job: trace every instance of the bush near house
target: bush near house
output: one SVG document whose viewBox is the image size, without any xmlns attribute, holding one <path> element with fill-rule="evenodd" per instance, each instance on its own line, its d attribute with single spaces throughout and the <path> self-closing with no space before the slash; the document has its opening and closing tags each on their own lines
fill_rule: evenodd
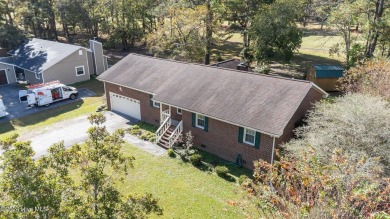
<svg viewBox="0 0 390 219">
<path fill-rule="evenodd" d="M 127 132 L 130 134 L 134 135 L 143 140 L 147 141 L 154 142 L 156 138 L 155 133 L 144 129 L 139 126 L 141 125 L 143 127 L 146 125 L 139 123 L 141 124 L 139 125 L 133 125 L 132 127 L 128 128 Z M 149 127 L 150 125 L 148 124 L 147 126 Z M 149 128 L 148 128 L 149 130 L 151 129 Z"/>
<path fill-rule="evenodd" d="M 227 167 L 225 166 L 216 166 L 215 169 L 216 174 L 221 177 L 227 177 L 228 171 L 229 171 Z"/>
<path fill-rule="evenodd" d="M 202 163 L 202 159 L 201 155 L 196 153 L 197 154 L 192 154 L 189 158 L 190 162 L 195 166 L 200 166 Z"/>
</svg>

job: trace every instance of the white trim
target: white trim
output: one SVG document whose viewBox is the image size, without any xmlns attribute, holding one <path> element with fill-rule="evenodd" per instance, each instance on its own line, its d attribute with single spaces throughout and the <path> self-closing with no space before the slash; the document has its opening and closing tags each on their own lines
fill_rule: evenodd
<svg viewBox="0 0 390 219">
<path fill-rule="evenodd" d="M 41 80 L 41 77 L 38 77 L 38 74 L 40 73 L 35 73 L 35 77 L 37 80 Z"/>
<path fill-rule="evenodd" d="M 322 93 L 323 93 L 323 98 L 327 98 L 329 95 L 329 94 L 313 82 L 311 82 L 315 89 Z"/>
<path fill-rule="evenodd" d="M 157 94 L 149 92 L 142 90 L 138 89 L 126 86 L 127 85 L 123 85 L 116 83 L 101 79 L 98 78 L 98 80 L 108 83 L 113 84 L 119 86 L 121 86 L 131 89 L 141 92 L 153 95 L 155 95 Z M 169 105 L 168 103 L 167 105 Z"/>
<path fill-rule="evenodd" d="M 93 52 L 92 53 L 94 60 L 95 70 L 95 74 L 98 75 L 99 75 L 97 72 L 97 67 L 96 56 L 95 52 L 96 52 L 94 44 L 94 42 L 96 41 L 92 40 Z"/>
<path fill-rule="evenodd" d="M 153 100 L 152 99 L 153 103 L 153 107 L 157 108 L 161 108 L 161 103 Z M 157 106 L 157 104 L 158 104 L 158 105 Z"/>
<path fill-rule="evenodd" d="M 43 83 L 45 83 L 45 81 L 43 72 L 41 72 L 42 82 Z"/>
<path fill-rule="evenodd" d="M 88 71 L 89 79 L 91 79 L 91 75 L 89 71 L 90 70 L 89 66 L 88 53 L 89 52 L 85 52 L 85 54 L 87 66 Z"/>
<path fill-rule="evenodd" d="M 205 115 L 196 113 L 195 124 L 196 127 L 199 128 L 204 129 L 205 127 L 206 120 L 206 116 Z M 203 122 L 204 120 L 204 126 L 199 125 L 198 122 L 199 117 L 197 116 L 203 116 L 204 117 Z"/>
<path fill-rule="evenodd" d="M 76 66 L 75 68 L 76 76 L 81 76 L 85 75 L 85 70 L 84 65 L 80 66 Z M 77 72 L 77 68 L 79 68 L 82 67 L 83 69 L 83 74 L 78 74 Z"/>
<path fill-rule="evenodd" d="M 256 131 L 252 129 L 246 128 L 244 128 L 243 138 L 243 142 L 252 146 L 254 146 L 256 141 Z M 251 142 L 246 141 L 246 138 L 247 130 L 253 131 L 254 133 L 253 138 L 254 136 L 253 141 L 254 139 L 253 143 Z"/>
<path fill-rule="evenodd" d="M 15 66 L 13 64 L 13 69 L 16 81 L 17 83 L 18 79 L 18 78 L 16 74 Z"/>
<path fill-rule="evenodd" d="M 182 109 L 180 108 L 176 108 L 177 110 L 177 112 L 175 112 L 179 115 L 182 115 Z M 179 111 L 180 109 L 180 113 Z"/>
<path fill-rule="evenodd" d="M 7 82 L 8 85 L 9 83 L 7 72 L 7 69 L 0 69 L 0 71 L 3 70 L 4 70 Z"/>
</svg>

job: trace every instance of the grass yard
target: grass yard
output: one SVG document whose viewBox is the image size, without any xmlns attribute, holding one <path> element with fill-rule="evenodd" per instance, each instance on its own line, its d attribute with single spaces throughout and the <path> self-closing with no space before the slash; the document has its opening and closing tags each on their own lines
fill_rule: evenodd
<svg viewBox="0 0 390 219">
<path fill-rule="evenodd" d="M 304 79 L 309 66 L 313 64 L 332 64 L 341 65 L 345 57 L 334 55 L 336 56 L 330 56 L 329 51 L 330 47 L 337 43 L 340 43 L 342 40 L 340 36 L 337 36 L 333 30 L 324 28 L 324 30 L 320 30 L 320 24 L 310 24 L 305 27 L 301 27 L 303 34 L 302 43 L 299 51 L 295 53 L 293 58 L 290 63 L 284 63 L 272 62 L 270 66 L 271 69 L 270 73 L 273 74 L 286 77 L 291 77 Z M 212 53 L 212 58 L 213 62 L 217 62 L 218 53 L 224 61 L 233 58 L 239 59 L 239 54 L 242 49 L 242 37 L 240 33 L 235 33 L 229 38 L 218 43 Z"/>
<path fill-rule="evenodd" d="M 237 183 L 226 180 L 208 171 L 203 171 L 185 162 L 178 158 L 169 158 L 168 156 L 158 157 L 151 155 L 136 147 L 131 145 L 126 145 L 123 150 L 126 155 L 130 155 L 135 156 L 134 169 L 129 171 L 129 175 L 125 179 L 124 183 L 118 183 L 119 189 L 125 194 L 139 194 L 152 193 L 155 197 L 159 199 L 159 205 L 164 209 L 163 216 L 152 215 L 152 218 L 230 218 L 234 219 L 239 218 L 255 218 L 260 218 L 255 207 L 250 201 L 245 198 L 245 192 L 241 190 Z M 245 172 L 245 168 L 240 170 Z"/>
<path fill-rule="evenodd" d="M 21 134 L 25 132 L 43 127 L 57 122 L 87 114 L 89 114 L 96 111 L 97 107 L 105 103 L 105 99 L 101 96 L 104 92 L 103 84 L 99 81 L 95 79 L 91 79 L 91 80 L 71 85 L 78 88 L 87 88 L 95 92 L 98 96 L 84 98 L 84 99 L 76 102 L 57 107 L 52 109 L 18 118 L 10 120 L 6 122 L 0 123 L 0 138 L 7 136 L 15 132 Z"/>
</svg>

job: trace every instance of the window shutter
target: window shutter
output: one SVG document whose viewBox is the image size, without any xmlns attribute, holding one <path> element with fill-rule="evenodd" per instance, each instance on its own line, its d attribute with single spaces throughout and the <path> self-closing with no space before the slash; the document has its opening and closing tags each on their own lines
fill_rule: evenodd
<svg viewBox="0 0 390 219">
<path fill-rule="evenodd" d="M 207 132 L 208 132 L 208 117 L 205 116 L 205 122 L 204 131 Z"/>
<path fill-rule="evenodd" d="M 244 129 L 243 127 L 239 127 L 238 137 L 238 141 L 239 143 L 243 143 L 243 139 Z"/>
<path fill-rule="evenodd" d="M 150 107 L 153 107 L 153 99 L 152 101 L 153 95 L 149 94 L 151 95 L 149 95 Z"/>
<path fill-rule="evenodd" d="M 195 127 L 196 122 L 195 124 L 196 120 L 195 122 L 196 118 L 196 114 L 194 113 L 192 113 L 192 127 Z"/>
<path fill-rule="evenodd" d="M 257 149 L 259 149 L 260 145 L 261 137 L 261 133 L 257 132 L 256 133 L 255 139 L 255 143 L 254 147 Z"/>
</svg>

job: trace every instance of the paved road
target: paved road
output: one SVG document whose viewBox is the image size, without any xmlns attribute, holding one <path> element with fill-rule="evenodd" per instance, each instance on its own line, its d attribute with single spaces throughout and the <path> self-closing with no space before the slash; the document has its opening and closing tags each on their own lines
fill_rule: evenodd
<svg viewBox="0 0 390 219">
<path fill-rule="evenodd" d="M 54 108 L 60 106 L 74 102 L 82 100 L 82 98 L 96 95 L 95 93 L 85 88 L 79 89 L 79 93 L 78 97 L 74 100 L 67 100 L 61 101 L 51 104 L 47 107 L 28 107 L 26 103 L 19 103 L 19 90 L 21 90 L 21 87 L 15 84 L 11 84 L 9 85 L 4 85 L 0 86 L 0 96 L 2 96 L 4 104 L 9 115 L 5 117 L 0 118 L 0 123 L 8 121 L 12 119 L 21 117 L 35 113 Z"/>
<path fill-rule="evenodd" d="M 87 116 L 81 116 L 73 119 L 53 124 L 40 130 L 34 130 L 21 136 L 20 141 L 30 140 L 33 148 L 36 153 L 35 158 L 37 158 L 43 155 L 47 154 L 47 150 L 51 145 L 60 141 L 64 141 L 64 143 L 67 148 L 76 143 L 80 143 L 84 141 L 88 138 L 87 131 L 91 125 L 87 119 Z M 105 124 L 109 132 L 112 132 L 117 129 L 122 128 L 127 128 L 136 122 L 131 119 L 127 118 L 113 112 L 104 112 L 107 120 Z M 162 148 L 152 143 L 141 140 L 126 133 L 124 140 L 154 155 L 160 156 L 166 154 L 165 149 Z"/>
</svg>

